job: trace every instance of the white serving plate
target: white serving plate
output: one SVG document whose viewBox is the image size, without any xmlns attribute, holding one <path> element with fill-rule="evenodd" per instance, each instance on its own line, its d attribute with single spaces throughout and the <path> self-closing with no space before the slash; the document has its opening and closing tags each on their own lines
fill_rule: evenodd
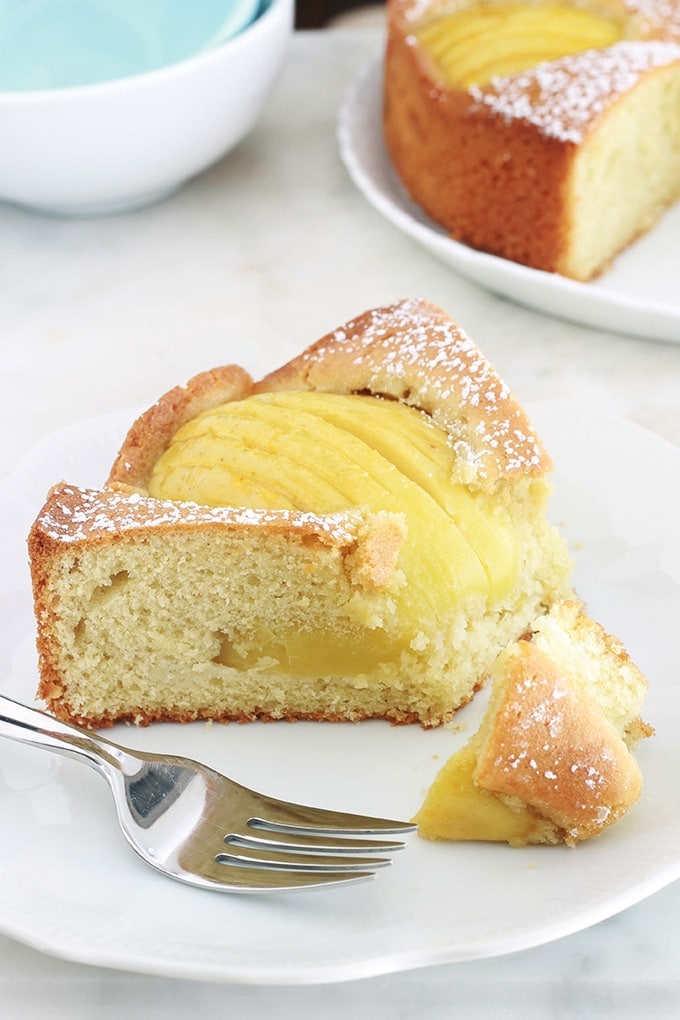
<svg viewBox="0 0 680 1020">
<path fill-rule="evenodd" d="M 585 928 L 643 899 L 680 876 L 680 708 L 676 639 L 680 608 L 680 451 L 637 427 L 576 404 L 544 401 L 528 408 L 557 465 L 553 515 L 574 547 L 578 587 L 593 614 L 622 638 L 651 681 L 645 716 L 658 730 L 638 751 L 646 783 L 641 802 L 618 825 L 579 847 L 511 849 L 503 845 L 434 844 L 409 836 L 406 849 L 373 881 L 339 889 L 251 897 L 207 893 L 170 881 L 146 866 L 130 851 L 117 829 L 110 795 L 100 777 L 72 761 L 8 741 L 0 741 L 0 931 L 43 951 L 76 961 L 149 973 L 236 983 L 301 985 L 354 979 L 433 964 L 494 956 L 535 946 Z M 405 818 L 411 817 L 440 764 L 473 731 L 484 708 L 483 694 L 457 716 L 457 726 L 431 731 L 372 722 L 364 724 L 157 725 L 146 729 L 119 726 L 108 732 L 121 743 L 197 756 L 253 787 L 303 802 Z M 30 704 L 37 684 L 32 609 L 24 538 L 50 484 L 61 478 L 84 485 L 101 483 L 133 414 L 129 411 L 76 425 L 45 440 L 0 487 L 0 604 L 4 626 L 0 638 L 0 690 Z"/>
<path fill-rule="evenodd" d="M 670 210 L 652 231 L 621 254 L 611 269 L 595 281 L 583 283 L 534 269 L 473 249 L 453 240 L 409 199 L 391 164 L 383 139 L 381 116 L 382 96 L 382 59 L 366 68 L 352 85 L 339 114 L 338 133 L 341 156 L 353 181 L 372 205 L 395 226 L 464 277 L 492 291 L 536 310 L 603 330 L 680 343 L 680 203 Z"/>
</svg>

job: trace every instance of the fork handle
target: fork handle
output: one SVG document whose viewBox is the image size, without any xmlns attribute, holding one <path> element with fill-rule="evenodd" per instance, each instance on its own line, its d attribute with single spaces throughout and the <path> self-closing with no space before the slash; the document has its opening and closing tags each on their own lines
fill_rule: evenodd
<svg viewBox="0 0 680 1020">
<path fill-rule="evenodd" d="M 34 746 L 48 749 L 85 762 L 105 775 L 110 767 L 120 770 L 122 766 L 122 756 L 115 745 L 101 737 L 97 737 L 76 726 L 62 722 L 43 712 L 29 707 L 0 694 L 0 735 Z"/>
</svg>

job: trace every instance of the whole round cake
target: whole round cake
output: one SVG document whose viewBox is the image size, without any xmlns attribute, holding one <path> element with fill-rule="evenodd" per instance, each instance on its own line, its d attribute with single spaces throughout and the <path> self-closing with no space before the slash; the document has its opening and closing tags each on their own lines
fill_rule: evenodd
<svg viewBox="0 0 680 1020">
<path fill-rule="evenodd" d="M 393 165 L 412 199 L 456 240 L 522 264 L 587 282 L 605 271 L 619 252 L 651 228 L 680 194 L 680 4 L 677 0 L 603 0 L 599 2 L 472 2 L 465 0 L 388 0 L 388 34 L 384 78 L 384 136 Z"/>
</svg>

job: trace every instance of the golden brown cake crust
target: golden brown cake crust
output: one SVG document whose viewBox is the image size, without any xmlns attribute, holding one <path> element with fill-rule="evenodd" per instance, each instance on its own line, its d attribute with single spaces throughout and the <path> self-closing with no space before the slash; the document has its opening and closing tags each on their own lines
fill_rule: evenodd
<svg viewBox="0 0 680 1020">
<path fill-rule="evenodd" d="M 565 226 L 561 219 L 560 197 L 568 174 L 572 146 L 563 146 L 556 138 L 538 145 L 532 126 L 501 120 L 466 91 L 446 88 L 434 79 L 434 70 L 419 46 L 409 44 L 410 30 L 404 23 L 395 4 L 391 6 L 385 65 L 384 137 L 392 162 L 411 197 L 456 240 L 532 265 L 556 270 L 565 241 Z M 535 177 L 528 178 L 525 169 L 530 160 L 536 168 Z M 519 159 L 503 161 L 503 152 L 519 153 Z M 513 202 L 506 202 L 505 195 L 513 195 Z M 508 213 L 506 205 L 518 211 Z M 526 229 L 531 216 L 531 230 Z"/>
<path fill-rule="evenodd" d="M 254 385 L 245 371 L 230 366 L 200 375 L 168 393 L 134 423 L 123 444 L 107 482 L 145 491 L 154 464 L 180 426 L 202 411 L 230 400 L 242 399 L 252 393 L 280 390 L 314 390 L 338 393 L 362 393 L 393 398 L 426 411 L 440 427 L 449 432 L 463 482 L 492 490 L 499 481 L 546 475 L 553 465 L 522 407 L 465 332 L 444 311 L 421 299 L 410 299 L 366 312 L 318 340 L 301 354 Z"/>
<path fill-rule="evenodd" d="M 424 21 L 468 5 L 461 0 L 442 0 L 428 3 L 417 0 L 388 0 L 388 34 L 385 60 L 383 125 L 386 144 L 395 168 L 411 197 L 456 240 L 534 268 L 578 277 L 570 252 L 571 216 L 569 186 L 580 144 L 618 97 L 631 90 L 642 77 L 680 59 L 680 11 L 678 0 L 661 3 L 630 0 L 611 0 L 591 5 L 595 12 L 616 14 L 627 25 L 624 41 L 601 51 L 592 50 L 478 87 L 459 89 L 445 84 L 424 47 L 418 44 L 413 30 Z"/>
<path fill-rule="evenodd" d="M 242 399 L 253 392 L 253 380 L 245 370 L 235 365 L 228 365 L 203 372 L 195 376 L 184 386 L 177 386 L 163 396 L 134 422 L 128 433 L 111 470 L 107 485 L 144 490 L 147 486 L 152 468 L 178 429 L 206 409 L 231 400 Z"/>
</svg>

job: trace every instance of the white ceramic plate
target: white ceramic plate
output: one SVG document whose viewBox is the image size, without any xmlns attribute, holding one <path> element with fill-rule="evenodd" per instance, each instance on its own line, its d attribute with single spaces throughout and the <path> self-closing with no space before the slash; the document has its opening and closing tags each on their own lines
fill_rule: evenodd
<svg viewBox="0 0 680 1020">
<path fill-rule="evenodd" d="M 434 844 L 409 836 L 407 849 L 373 881 L 342 889 L 252 897 L 201 892 L 164 878 L 138 860 L 118 833 L 109 793 L 99 776 L 71 760 L 0 740 L 0 930 L 39 949 L 78 961 L 159 974 L 255 984 L 306 984 L 345 980 L 437 963 L 498 955 L 536 945 L 582 929 L 631 905 L 680 876 L 680 707 L 676 642 L 680 605 L 680 451 L 636 427 L 573 404 L 545 402 L 529 409 L 555 460 L 557 488 L 553 512 L 576 552 L 578 585 L 594 614 L 621 636 L 651 680 L 646 716 L 658 731 L 638 752 L 646 780 L 642 801 L 617 826 L 576 849 Z M 147 729 L 115 728 L 113 738 L 134 746 L 189 754 L 202 759 L 254 787 L 299 801 L 409 818 L 442 761 L 470 734 L 484 708 L 482 695 L 458 716 L 459 729 L 425 730 L 381 724 L 158 725 Z M 45 441 L 0 489 L 0 608 L 4 625 L 0 645 L 0 682 L 7 695 L 30 703 L 37 683 L 25 535 L 49 485 L 61 477 L 83 485 L 100 483 L 133 413 L 129 412 L 78 425 Z"/>
<path fill-rule="evenodd" d="M 534 309 L 600 329 L 658 340 L 680 342 L 680 286 L 678 282 L 680 235 L 680 204 L 668 212 L 654 230 L 619 256 L 611 270 L 595 281 L 584 284 L 553 274 L 531 269 L 473 249 L 452 240 L 409 199 L 394 171 L 384 145 L 381 120 L 382 88 L 382 60 L 366 69 L 351 87 L 340 112 L 338 128 L 340 151 L 351 178 L 370 203 L 392 223 L 463 276 L 495 292 Z"/>
</svg>

